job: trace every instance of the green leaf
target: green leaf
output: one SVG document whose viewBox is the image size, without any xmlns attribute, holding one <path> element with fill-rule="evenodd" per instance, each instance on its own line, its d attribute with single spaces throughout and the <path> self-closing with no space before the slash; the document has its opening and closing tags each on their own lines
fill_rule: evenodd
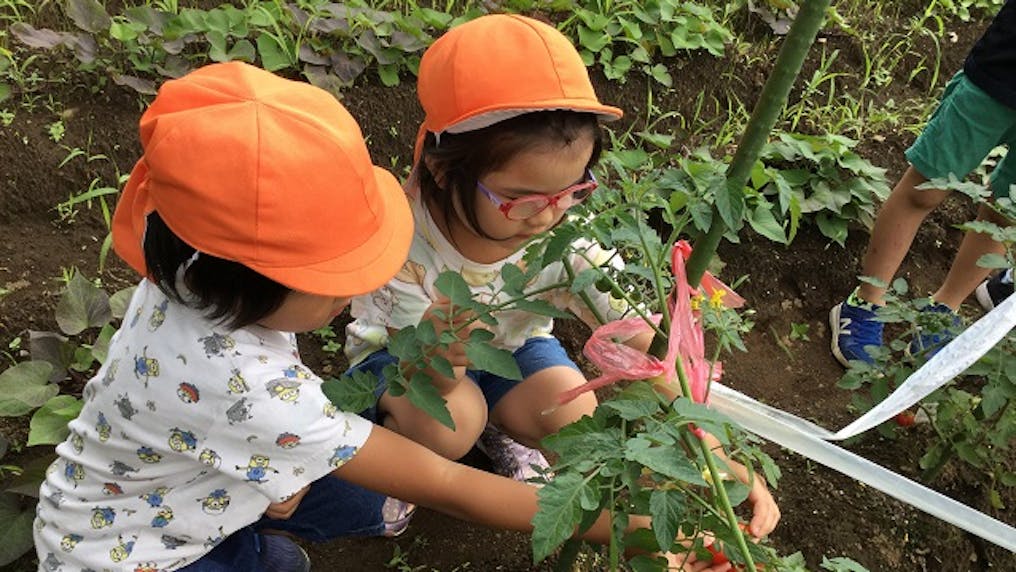
<svg viewBox="0 0 1016 572">
<path fill-rule="evenodd" d="M 673 83 L 672 77 L 667 68 L 662 64 L 654 64 L 648 71 L 649 75 L 659 83 L 667 87 L 672 87 Z"/>
<path fill-rule="evenodd" d="M 685 515 L 688 500 L 681 491 L 657 489 L 653 491 L 650 497 L 650 513 L 652 517 L 652 528 L 661 551 L 669 551 L 675 540 L 681 523 Z"/>
<path fill-rule="evenodd" d="M 477 332 L 486 332 L 486 330 L 474 330 L 470 332 L 470 339 L 465 342 L 466 355 L 473 369 L 483 370 L 510 380 L 522 380 L 522 374 L 512 353 L 506 350 L 493 347 L 482 338 L 487 337 Z"/>
<path fill-rule="evenodd" d="M 429 377 L 424 373 L 418 371 L 413 375 L 406 392 L 407 397 L 411 403 L 431 416 L 445 426 L 454 431 L 455 424 L 447 407 L 447 402 L 441 395 Z"/>
<path fill-rule="evenodd" d="M 532 538 L 533 562 L 541 562 L 566 540 L 571 537 L 582 516 L 580 504 L 583 497 L 589 494 L 585 489 L 590 486 L 582 475 L 574 472 L 560 473 L 546 485 L 537 491 L 539 507 L 531 522 L 534 528 Z"/>
<path fill-rule="evenodd" d="M 977 261 L 977 266 L 984 268 L 995 269 L 1010 267 L 1010 263 L 1005 256 L 994 253 L 990 253 L 981 256 Z"/>
<path fill-rule="evenodd" d="M 254 63 L 256 56 L 254 45 L 248 39 L 239 39 L 236 42 L 227 54 L 230 61 L 243 61 L 249 63 Z"/>
<path fill-rule="evenodd" d="M 602 271 L 595 268 L 587 268 L 576 275 L 569 289 L 573 293 L 583 292 L 599 280 L 603 273 Z"/>
<path fill-rule="evenodd" d="M 623 419 L 631 421 L 642 419 L 652 416 L 660 410 L 660 404 L 656 392 L 649 383 L 631 383 L 624 390 L 615 397 L 603 402 L 602 406 L 617 412 Z"/>
<path fill-rule="evenodd" d="M 641 554 L 631 559 L 628 563 L 634 572 L 665 572 L 669 569 L 665 558 L 657 557 Z"/>
<path fill-rule="evenodd" d="M 96 0 L 67 0 L 66 5 L 67 16 L 70 17 L 77 27 L 89 33 L 98 33 L 109 29 L 111 23 L 111 19 L 102 4 Z"/>
<path fill-rule="evenodd" d="M 344 375 L 339 378 L 330 378 L 324 381 L 321 387 L 322 391 L 328 399 L 342 411 L 357 413 L 361 412 L 375 405 L 378 398 L 375 392 L 378 387 L 378 380 L 374 374 L 358 370 L 354 370 L 348 375 Z"/>
<path fill-rule="evenodd" d="M 522 299 L 515 302 L 514 308 L 530 313 L 555 318 L 567 319 L 573 317 L 570 313 L 562 310 L 551 304 L 545 300 L 539 299 Z"/>
<path fill-rule="evenodd" d="M 445 271 L 440 274 L 435 281 L 435 287 L 443 294 L 449 298 L 454 305 L 469 307 L 472 303 L 472 294 L 468 284 L 464 280 L 461 275 L 453 271 Z"/>
<path fill-rule="evenodd" d="M 101 364 L 105 362 L 108 356 L 108 352 L 111 339 L 117 330 L 110 324 L 106 324 L 101 329 L 99 335 L 91 348 L 90 353 L 89 365 L 92 360 L 96 361 Z"/>
<path fill-rule="evenodd" d="M 625 459 L 637 462 L 659 474 L 681 481 L 689 483 L 703 485 L 707 484 L 701 476 L 701 472 L 685 455 L 681 448 L 674 446 L 670 447 L 654 446 L 652 442 L 641 437 L 629 439 L 625 446 Z"/>
<path fill-rule="evenodd" d="M 0 417 L 24 415 L 44 404 L 59 392 L 59 386 L 48 383 L 53 367 L 49 362 L 33 361 L 19 363 L 0 374 Z"/>
<path fill-rule="evenodd" d="M 0 566 L 5 566 L 13 562 L 33 548 L 33 523 L 35 516 L 34 503 L 25 503 L 23 497 L 10 493 L 0 493 Z"/>
<path fill-rule="evenodd" d="M 258 56 L 260 56 L 262 65 L 267 71 L 276 71 L 290 66 L 294 63 L 291 58 L 290 54 L 278 41 L 275 37 L 266 33 L 260 33 L 256 40 Z"/>
<path fill-rule="evenodd" d="M 63 441 L 69 433 L 67 424 L 78 416 L 84 403 L 80 399 L 70 395 L 57 395 L 48 401 L 34 413 L 30 422 L 30 430 L 27 442 L 28 446 L 51 444 L 57 444 Z"/>
<path fill-rule="evenodd" d="M 821 567 L 832 572 L 870 572 L 864 566 L 849 558 L 845 557 L 839 557 L 828 559 L 823 556 L 823 560 L 821 563 Z"/>
<path fill-rule="evenodd" d="M 207 56 L 214 62 L 224 62 L 228 61 L 227 47 L 226 38 L 224 34 L 218 31 L 210 30 L 205 33 L 205 37 L 208 43 L 210 48 Z"/>
<path fill-rule="evenodd" d="M 397 64 L 383 64 L 378 66 L 378 75 L 383 84 L 387 87 L 397 87 L 400 83 L 399 72 L 399 68 Z"/>
<path fill-rule="evenodd" d="M 89 281 L 82 277 L 80 273 L 75 273 L 69 282 L 56 308 L 56 320 L 63 333 L 70 335 L 76 335 L 88 328 L 103 326 L 112 320 L 112 314 L 110 308 L 109 296 L 102 290 Z"/>
<path fill-rule="evenodd" d="M 10 85 L 6 83 L 0 82 L 0 103 L 6 101 L 10 96 L 12 91 Z"/>
<path fill-rule="evenodd" d="M 783 228 L 773 215 L 771 209 L 771 205 L 766 202 L 762 202 L 752 211 L 748 211 L 749 215 L 748 218 L 750 224 L 754 230 L 763 236 L 775 242 L 785 244 L 789 243 Z"/>
</svg>

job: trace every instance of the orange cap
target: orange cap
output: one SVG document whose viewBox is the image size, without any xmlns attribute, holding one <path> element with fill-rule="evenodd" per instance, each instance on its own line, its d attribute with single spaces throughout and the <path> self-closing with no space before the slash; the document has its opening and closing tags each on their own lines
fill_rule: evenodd
<svg viewBox="0 0 1016 572">
<path fill-rule="evenodd" d="M 527 112 L 549 110 L 571 110 L 596 114 L 606 121 L 622 117 L 622 110 L 599 102 L 580 56 L 569 40 L 554 27 L 524 16 L 499 14 L 480 17 L 451 29 L 431 45 L 422 56 L 418 76 L 418 95 L 426 116 L 416 142 L 416 159 L 420 154 L 425 133 L 459 133 L 480 129 Z"/>
<path fill-rule="evenodd" d="M 112 225 L 115 251 L 136 270 L 147 275 L 142 247 L 147 215 L 156 210 L 174 234 L 201 252 L 237 262 L 291 289 L 325 296 L 350 296 L 369 292 L 386 283 L 404 263 L 412 237 L 412 218 L 405 195 L 395 177 L 372 163 L 357 123 L 332 95 L 308 84 L 285 79 L 249 65 L 237 62 L 205 66 L 181 78 L 166 82 L 139 123 L 143 155 L 135 166 L 117 206 Z"/>
</svg>

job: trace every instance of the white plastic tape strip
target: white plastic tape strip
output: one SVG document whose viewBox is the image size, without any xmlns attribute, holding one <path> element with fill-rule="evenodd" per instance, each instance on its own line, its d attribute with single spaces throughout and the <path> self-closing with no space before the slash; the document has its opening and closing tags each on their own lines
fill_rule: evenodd
<svg viewBox="0 0 1016 572">
<path fill-rule="evenodd" d="M 877 489 L 889 495 L 1006 549 L 1016 552 L 1016 529 L 1008 525 L 841 448 L 825 440 L 831 434 L 822 428 L 787 413 L 769 407 L 718 383 L 711 385 L 711 407 L 729 417 L 749 431 Z"/>
<path fill-rule="evenodd" d="M 947 383 L 972 365 L 1000 341 L 1016 324 L 1016 296 L 1009 296 L 1005 301 L 972 325 L 939 351 L 881 403 L 841 430 L 824 438 L 835 440 L 842 440 L 861 433 L 890 419 Z"/>
<path fill-rule="evenodd" d="M 768 406 L 719 383 L 713 383 L 710 390 L 710 406 L 728 416 L 749 431 L 805 456 L 1006 549 L 1016 552 L 1016 529 L 826 441 L 844 439 L 861 433 L 891 418 L 959 375 L 997 344 L 1016 324 L 1016 295 L 1010 297 L 971 326 L 916 371 L 895 391 L 878 405 L 843 429 L 835 433 L 784 411 Z"/>
</svg>

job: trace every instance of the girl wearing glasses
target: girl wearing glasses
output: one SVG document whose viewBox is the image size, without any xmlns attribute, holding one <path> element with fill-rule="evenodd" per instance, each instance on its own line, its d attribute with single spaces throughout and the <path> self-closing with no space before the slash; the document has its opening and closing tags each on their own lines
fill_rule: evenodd
<svg viewBox="0 0 1016 572">
<path fill-rule="evenodd" d="M 398 360 L 385 350 L 389 332 L 430 319 L 439 333 L 448 329 L 448 302 L 433 284 L 442 271 L 458 271 L 478 299 L 490 303 L 503 302 L 501 271 L 507 264 L 522 267 L 525 244 L 560 224 L 570 208 L 593 194 L 598 184 L 591 170 L 602 151 L 600 121 L 620 118 L 621 110 L 599 103 L 578 52 L 555 28 L 531 19 L 512 15 L 490 15 L 453 28 L 426 50 L 419 67 L 418 94 L 426 115 L 416 145 L 414 171 L 406 188 L 414 214 L 415 234 L 407 264 L 383 289 L 352 301 L 353 322 L 347 329 L 346 352 L 354 368 L 381 376 L 385 366 Z M 560 393 L 585 383 L 585 378 L 552 334 L 553 319 L 517 309 L 497 313 L 497 325 L 481 326 L 494 332 L 493 345 L 512 351 L 524 379 L 516 381 L 472 368 L 459 343 L 442 355 L 453 366 L 454 378 L 430 368 L 426 371 L 446 400 L 456 428 L 449 430 L 403 397 L 383 392 L 377 405 L 384 425 L 453 460 L 462 457 L 476 442 L 492 459 L 496 472 L 522 481 L 535 474 L 531 466 L 547 466 L 537 448 L 542 438 L 593 412 L 598 402 L 591 391 L 549 413 Z M 756 478 L 754 535 L 766 535 L 775 525 L 779 512 L 761 480 Z M 578 294 L 559 288 L 547 290 L 545 301 L 572 312 L 592 326 L 598 324 Z M 592 288 L 586 293 L 607 320 L 622 318 L 626 310 L 622 302 Z M 611 256 L 588 241 L 575 244 L 586 256 L 573 255 L 571 263 L 576 273 Z M 569 280 L 564 266 L 559 262 L 548 265 L 526 288 L 530 291 Z M 629 343 L 644 352 L 649 346 L 650 336 Z"/>
</svg>

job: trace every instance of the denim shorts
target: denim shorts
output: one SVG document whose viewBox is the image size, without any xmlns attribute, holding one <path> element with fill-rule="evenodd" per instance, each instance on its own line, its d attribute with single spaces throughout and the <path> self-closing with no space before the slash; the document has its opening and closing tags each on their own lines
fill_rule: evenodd
<svg viewBox="0 0 1016 572">
<path fill-rule="evenodd" d="M 947 84 L 940 104 L 915 142 L 906 152 L 907 159 L 920 174 L 929 179 L 947 177 L 950 173 L 962 180 L 979 165 L 993 148 L 1004 144 L 1010 151 L 995 167 L 990 178 L 991 189 L 995 198 L 1008 197 L 1010 185 L 1016 184 L 1016 116 L 1016 110 L 1001 104 L 974 84 L 960 71 Z"/>
<path fill-rule="evenodd" d="M 529 339 L 512 354 L 522 374 L 522 380 L 511 380 L 483 370 L 466 370 L 467 375 L 479 388 L 483 394 L 489 411 L 511 390 L 535 373 L 554 366 L 567 366 L 579 372 L 578 366 L 571 360 L 558 340 L 552 337 L 535 337 Z M 384 367 L 399 361 L 384 348 L 373 353 L 351 369 L 374 374 L 379 379 L 375 394 L 378 398 L 387 390 L 388 385 L 383 375 Z M 377 418 L 376 406 L 361 414 L 368 417 Z"/>
</svg>

